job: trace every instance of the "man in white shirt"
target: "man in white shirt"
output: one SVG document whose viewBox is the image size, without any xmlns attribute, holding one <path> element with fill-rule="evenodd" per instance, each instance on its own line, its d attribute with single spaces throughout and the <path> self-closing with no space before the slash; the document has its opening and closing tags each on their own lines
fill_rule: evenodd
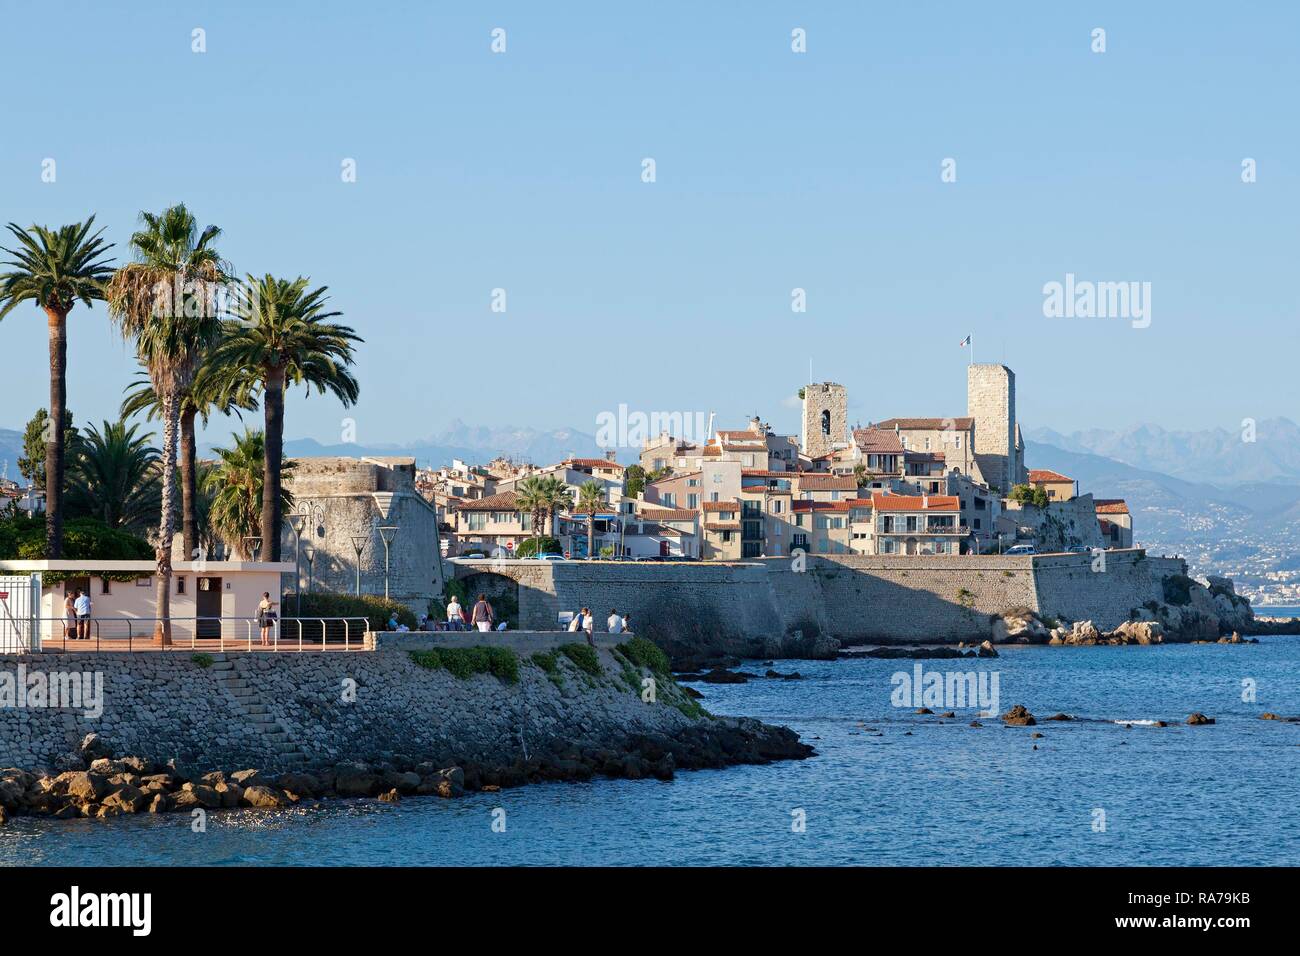
<svg viewBox="0 0 1300 956">
<path fill-rule="evenodd" d="M 614 634 L 622 633 L 624 629 L 623 619 L 613 608 L 607 621 L 607 629 L 609 633 Z"/>
<path fill-rule="evenodd" d="M 89 627 L 91 611 L 91 601 L 88 594 L 79 591 L 74 603 L 74 608 L 78 621 L 78 638 L 89 639 Z"/>
</svg>

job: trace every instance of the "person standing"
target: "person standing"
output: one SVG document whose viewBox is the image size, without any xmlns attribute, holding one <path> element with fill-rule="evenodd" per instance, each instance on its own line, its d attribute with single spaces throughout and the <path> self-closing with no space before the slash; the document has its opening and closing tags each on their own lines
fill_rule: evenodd
<svg viewBox="0 0 1300 956">
<path fill-rule="evenodd" d="M 454 594 L 446 608 L 446 616 L 447 630 L 452 631 L 459 631 L 463 630 L 463 610 L 457 598 Z"/>
<path fill-rule="evenodd" d="M 589 646 L 595 647 L 593 636 L 594 626 L 594 620 L 589 608 L 583 606 L 582 610 L 583 622 L 583 629 L 585 633 L 586 640 Z"/>
<path fill-rule="evenodd" d="M 471 616 L 471 624 L 476 626 L 480 632 L 487 632 L 491 631 L 495 615 L 492 606 L 487 600 L 485 594 L 479 594 Z"/>
<path fill-rule="evenodd" d="M 92 605 L 89 594 L 78 589 L 74 603 L 74 608 L 77 619 L 77 632 L 79 638 L 88 640 L 90 636 L 89 629 Z"/>
<path fill-rule="evenodd" d="M 65 614 L 65 639 L 73 639 L 77 637 L 77 615 L 75 607 L 75 599 L 81 592 L 75 589 L 66 593 L 64 606 Z"/>
<path fill-rule="evenodd" d="M 265 591 L 257 608 L 257 621 L 261 635 L 261 644 L 265 646 L 270 643 L 270 634 L 277 616 L 273 609 L 275 605 L 270 599 L 270 593 Z"/>
</svg>

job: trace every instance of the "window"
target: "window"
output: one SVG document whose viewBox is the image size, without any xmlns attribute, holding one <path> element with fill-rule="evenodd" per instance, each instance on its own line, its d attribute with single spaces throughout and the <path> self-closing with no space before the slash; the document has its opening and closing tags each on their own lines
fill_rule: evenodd
<svg viewBox="0 0 1300 956">
<path fill-rule="evenodd" d="M 927 436 L 924 440 L 924 447 L 927 451 L 931 449 L 931 439 Z"/>
<path fill-rule="evenodd" d="M 722 534 L 722 541 L 725 543 L 730 543 L 732 539 L 733 532 L 729 531 L 723 531 Z"/>
<path fill-rule="evenodd" d="M 520 522 L 522 530 L 527 531 L 532 531 L 532 516 L 531 511 L 527 513 L 520 513 Z"/>
<path fill-rule="evenodd" d="M 185 576 L 178 576 L 176 579 L 176 593 L 179 595 L 185 594 Z"/>
<path fill-rule="evenodd" d="M 956 434 L 953 436 L 954 444 L 957 449 L 961 448 L 962 439 L 960 434 Z"/>
<path fill-rule="evenodd" d="M 776 514 L 781 514 L 783 509 L 783 502 L 779 499 L 775 499 L 771 501 L 771 513 Z"/>
<path fill-rule="evenodd" d="M 744 454 L 742 457 L 742 462 L 745 467 L 754 467 L 755 456 L 752 454 Z"/>
<path fill-rule="evenodd" d="M 821 418 L 822 425 L 821 425 L 823 434 L 829 436 L 831 433 L 831 416 L 829 410 L 823 410 Z"/>
<path fill-rule="evenodd" d="M 973 518 L 973 528 L 978 531 L 981 527 L 981 519 L 977 518 Z"/>
<path fill-rule="evenodd" d="M 720 501 L 720 494 L 717 492 L 710 492 L 710 502 L 716 502 Z"/>
<path fill-rule="evenodd" d="M 804 514 L 795 514 L 795 525 L 798 527 L 804 527 Z"/>
<path fill-rule="evenodd" d="M 687 507 L 692 510 L 699 508 L 699 495 L 694 493 L 687 496 Z"/>
<path fill-rule="evenodd" d="M 101 581 L 101 594 L 111 594 L 111 587 L 109 579 L 105 577 L 100 579 Z"/>
<path fill-rule="evenodd" d="M 674 494 L 670 492 L 667 492 L 662 495 L 663 504 L 669 507 L 673 507 L 675 503 L 675 498 Z"/>
<path fill-rule="evenodd" d="M 468 521 L 468 530 L 473 531 L 482 531 L 486 526 L 486 515 L 482 512 L 470 512 L 467 517 Z"/>
</svg>

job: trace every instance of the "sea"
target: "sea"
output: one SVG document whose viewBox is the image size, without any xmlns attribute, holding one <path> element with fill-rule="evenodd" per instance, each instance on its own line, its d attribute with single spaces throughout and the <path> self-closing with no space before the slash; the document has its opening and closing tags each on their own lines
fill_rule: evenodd
<svg viewBox="0 0 1300 956">
<path fill-rule="evenodd" d="M 0 829 L 0 865 L 404 866 L 409 865 L 1051 865 L 1296 865 L 1300 855 L 1300 723 L 1259 719 L 1264 712 L 1300 717 L 1300 636 L 1266 636 L 1258 644 L 1103 647 L 1002 647 L 998 658 L 745 662 L 740 669 L 760 675 L 770 667 L 802 675 L 797 681 L 759 677 L 737 685 L 697 684 L 711 713 L 750 716 L 794 728 L 818 753 L 807 760 L 679 773 L 676 779 L 543 784 L 456 799 L 408 798 L 394 805 L 373 801 L 337 801 L 279 811 L 214 812 L 198 833 L 188 813 L 65 822 L 19 817 Z M 999 697 L 920 715 L 909 686 L 919 664 L 922 685 L 982 686 Z M 1021 703 L 1040 719 L 1034 727 L 1007 727 L 979 710 L 1004 711 Z M 1193 711 L 1212 717 L 1212 725 L 1187 726 Z M 1074 720 L 1042 720 L 1058 712 Z"/>
</svg>

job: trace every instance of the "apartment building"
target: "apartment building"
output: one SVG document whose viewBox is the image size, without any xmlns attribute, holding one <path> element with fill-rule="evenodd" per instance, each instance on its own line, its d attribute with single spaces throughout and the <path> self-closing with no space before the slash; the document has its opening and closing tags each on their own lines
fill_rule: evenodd
<svg viewBox="0 0 1300 956">
<path fill-rule="evenodd" d="M 970 529 L 960 523 L 960 499 L 951 495 L 921 496 L 873 494 L 871 499 L 872 519 L 866 529 L 866 554 L 960 554 L 962 542 L 970 537 Z"/>
<path fill-rule="evenodd" d="M 1095 499 L 1094 504 L 1102 537 L 1106 547 L 1115 548 L 1133 548 L 1133 531 L 1131 514 L 1125 499 Z"/>
<path fill-rule="evenodd" d="M 1064 501 L 1072 499 L 1076 494 L 1076 485 L 1073 479 L 1056 472 L 1044 469 L 1030 469 L 1027 473 L 1028 483 L 1036 488 L 1041 488 L 1046 491 L 1049 500 Z"/>
</svg>

